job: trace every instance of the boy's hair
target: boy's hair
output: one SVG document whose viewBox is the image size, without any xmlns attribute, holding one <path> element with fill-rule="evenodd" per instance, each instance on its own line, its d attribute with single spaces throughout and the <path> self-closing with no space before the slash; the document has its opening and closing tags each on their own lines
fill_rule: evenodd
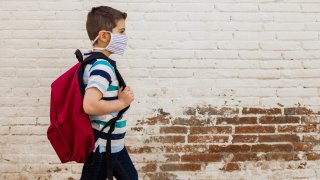
<svg viewBox="0 0 320 180">
<path fill-rule="evenodd" d="M 116 27 L 116 25 L 117 21 L 123 19 L 125 20 L 128 14 L 107 6 L 100 6 L 98 7 L 93 7 L 87 16 L 86 27 L 88 35 L 90 39 L 90 40 L 94 40 L 98 34 L 99 31 L 102 30 L 112 31 L 112 29 Z"/>
</svg>

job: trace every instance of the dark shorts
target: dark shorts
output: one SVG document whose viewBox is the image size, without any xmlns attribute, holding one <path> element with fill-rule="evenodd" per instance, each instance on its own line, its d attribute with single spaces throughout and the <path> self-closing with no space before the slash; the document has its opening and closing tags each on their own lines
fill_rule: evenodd
<svg viewBox="0 0 320 180">
<path fill-rule="evenodd" d="M 107 171 L 105 156 L 105 152 L 100 153 L 98 149 L 96 149 L 96 151 L 91 153 L 89 156 L 88 160 L 84 163 L 80 180 L 105 180 L 107 176 L 106 171 Z M 121 151 L 116 153 L 112 153 L 113 175 L 117 180 L 138 180 L 138 174 L 126 149 L 126 147 L 124 147 Z"/>
</svg>

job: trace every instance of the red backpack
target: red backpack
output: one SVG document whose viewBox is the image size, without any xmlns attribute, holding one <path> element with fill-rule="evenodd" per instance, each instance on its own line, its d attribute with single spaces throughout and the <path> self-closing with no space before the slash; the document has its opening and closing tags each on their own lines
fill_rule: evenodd
<svg viewBox="0 0 320 180">
<path fill-rule="evenodd" d="M 107 155 L 111 156 L 111 134 L 114 129 L 115 122 L 122 117 L 123 113 L 130 107 L 130 105 L 119 112 L 118 116 L 108 121 L 101 131 L 93 131 L 89 117 L 84 111 L 83 106 L 84 89 L 83 74 L 85 65 L 99 58 L 107 60 L 110 59 L 102 53 L 98 52 L 93 52 L 84 60 L 80 50 L 76 50 L 75 54 L 79 62 L 55 80 L 51 85 L 50 117 L 50 125 L 47 131 L 47 136 L 55 151 L 62 163 L 73 161 L 80 163 L 84 163 L 94 148 L 95 140 L 99 137 L 101 132 L 108 126 L 110 125 L 110 130 L 108 131 L 107 146 Z M 120 86 L 126 86 L 119 72 L 113 63 Z M 107 171 L 112 173 L 112 169 Z M 109 167 L 111 162 L 109 161 Z"/>
</svg>

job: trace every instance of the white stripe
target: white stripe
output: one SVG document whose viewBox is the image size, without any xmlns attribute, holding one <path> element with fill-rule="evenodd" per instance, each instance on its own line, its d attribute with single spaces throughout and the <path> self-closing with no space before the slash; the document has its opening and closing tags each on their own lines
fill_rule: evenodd
<svg viewBox="0 0 320 180">
<path fill-rule="evenodd" d="M 121 139 L 117 140 L 111 140 L 111 146 L 118 146 L 124 143 L 124 139 Z M 96 143 L 97 144 L 105 146 L 107 141 L 105 139 L 99 138 Z"/>
<path fill-rule="evenodd" d="M 116 78 L 115 75 L 115 74 L 112 69 L 108 66 L 106 65 L 100 64 L 95 66 L 90 70 L 90 74 L 93 70 L 101 70 L 106 72 L 110 75 L 111 79 L 111 80 Z"/>
</svg>

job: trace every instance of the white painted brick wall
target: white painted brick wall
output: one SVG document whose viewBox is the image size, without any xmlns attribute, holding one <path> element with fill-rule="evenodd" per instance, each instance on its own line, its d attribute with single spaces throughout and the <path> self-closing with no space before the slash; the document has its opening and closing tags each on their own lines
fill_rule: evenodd
<svg viewBox="0 0 320 180">
<path fill-rule="evenodd" d="M 99 5 L 108 5 L 128 13 L 127 30 L 129 37 L 129 48 L 124 56 L 113 56 L 118 62 L 119 68 L 127 82 L 135 92 L 136 98 L 131 107 L 129 125 L 134 126 L 135 120 L 150 115 L 159 107 L 176 115 L 182 114 L 182 107 L 191 107 L 197 104 L 210 104 L 214 106 L 260 106 L 275 107 L 279 103 L 285 106 L 306 106 L 316 109 L 320 108 L 320 44 L 319 40 L 320 20 L 320 0 L 247 0 L 243 1 L 235 0 L 117 0 L 62 0 L 58 1 L 48 0 L 0 0 L 0 7 L 0 85 L 0 159 L 0 179 L 35 179 L 38 172 L 40 178 L 60 179 L 79 176 L 81 166 L 75 164 L 62 166 L 70 169 L 56 174 L 47 173 L 47 169 L 51 167 L 47 162 L 60 163 L 46 138 L 46 129 L 48 125 L 50 85 L 52 81 L 76 62 L 73 54 L 76 48 L 84 50 L 91 47 L 85 28 L 86 14 L 91 7 Z M 311 173 L 302 172 L 305 176 L 316 177 Z M 211 176 L 207 174 L 199 174 L 205 179 Z M 252 177 L 261 177 L 252 171 Z"/>
</svg>

